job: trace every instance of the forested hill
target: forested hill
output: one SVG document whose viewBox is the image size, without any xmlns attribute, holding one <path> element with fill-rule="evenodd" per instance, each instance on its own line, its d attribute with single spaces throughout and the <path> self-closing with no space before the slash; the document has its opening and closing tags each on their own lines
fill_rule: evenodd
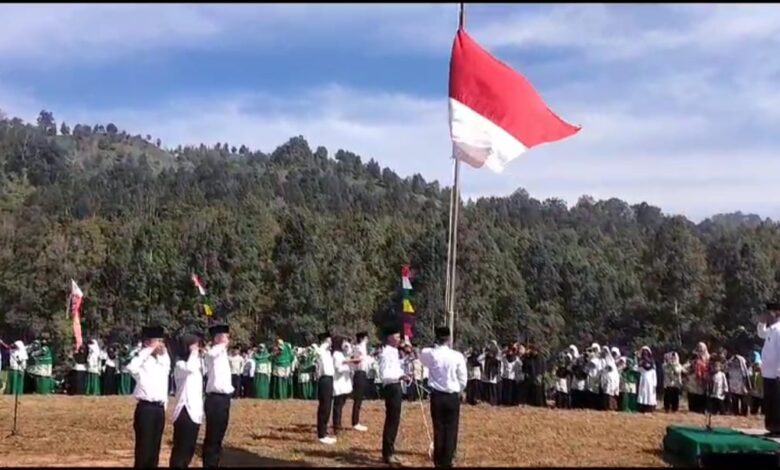
<svg viewBox="0 0 780 470">
<path fill-rule="evenodd" d="M 311 149 L 303 137 L 294 137 L 268 155 L 230 142 L 165 150 L 153 136 L 129 135 L 113 124 L 69 126 L 43 111 L 35 125 L 3 116 L 0 122 L 0 335 L 6 340 L 50 331 L 60 352 L 71 346 L 72 332 L 64 307 L 71 277 L 84 289 L 83 324 L 85 334 L 123 339 L 151 317 L 172 329 L 206 323 L 189 274 L 199 273 L 217 313 L 228 317 L 238 341 L 266 340 L 277 333 L 296 342 L 327 327 L 336 332 L 374 331 L 374 324 L 399 310 L 400 265 L 410 262 L 416 272 L 413 301 L 418 313 L 417 334 L 425 341 L 444 316 L 442 309 L 449 190 L 420 176 L 401 178 L 391 170 L 341 149 L 331 156 L 325 148 Z M 537 341 L 548 349 L 595 340 L 626 347 L 640 344 L 689 346 L 702 339 L 730 345 L 751 346 L 752 318 L 765 300 L 777 293 L 780 269 L 780 234 L 774 222 L 740 214 L 717 217 L 697 225 L 681 217 L 665 217 L 660 209 L 644 203 L 632 206 L 615 198 L 600 202 L 584 196 L 570 210 L 562 200 L 535 200 L 521 188 L 509 197 L 479 199 L 462 207 L 459 245 L 458 300 L 459 340 L 468 345 L 489 339 Z"/>
</svg>

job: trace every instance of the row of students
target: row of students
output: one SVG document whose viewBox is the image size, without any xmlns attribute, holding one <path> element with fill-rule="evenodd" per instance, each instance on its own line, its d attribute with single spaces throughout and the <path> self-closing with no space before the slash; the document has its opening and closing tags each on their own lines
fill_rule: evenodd
<svg viewBox="0 0 780 470">
<path fill-rule="evenodd" d="M 169 466 L 173 468 L 187 468 L 194 455 L 200 426 L 205 417 L 206 429 L 202 450 L 203 465 L 207 468 L 219 467 L 222 450 L 222 443 L 228 424 L 230 412 L 230 403 L 233 392 L 227 348 L 229 343 L 229 329 L 227 325 L 213 325 L 208 329 L 214 343 L 206 351 L 202 362 L 200 338 L 196 335 L 186 334 L 180 337 L 173 348 L 175 356 L 174 377 L 176 388 L 176 405 L 173 413 L 174 431 Z M 135 435 L 134 468 L 157 468 L 168 400 L 169 385 L 168 379 L 171 368 L 171 361 L 163 339 L 164 331 L 159 327 L 144 327 L 142 331 L 142 348 L 127 366 L 136 382 L 133 394 L 137 401 L 133 423 Z M 204 367 L 206 379 L 204 400 Z"/>
</svg>

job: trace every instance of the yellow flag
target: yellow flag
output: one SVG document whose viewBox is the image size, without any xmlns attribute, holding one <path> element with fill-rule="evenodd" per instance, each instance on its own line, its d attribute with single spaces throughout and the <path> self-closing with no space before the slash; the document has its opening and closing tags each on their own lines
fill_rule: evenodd
<svg viewBox="0 0 780 470">
<path fill-rule="evenodd" d="M 204 304 L 203 308 L 206 315 L 207 316 L 212 316 L 213 312 L 211 308 L 208 304 Z"/>
<path fill-rule="evenodd" d="M 403 303 L 403 312 L 413 314 L 414 310 L 410 300 L 404 298 Z"/>
</svg>

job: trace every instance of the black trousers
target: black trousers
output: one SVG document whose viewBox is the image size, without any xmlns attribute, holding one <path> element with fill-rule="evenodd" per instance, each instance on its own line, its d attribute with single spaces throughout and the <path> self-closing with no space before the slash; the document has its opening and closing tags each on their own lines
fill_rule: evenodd
<svg viewBox="0 0 780 470">
<path fill-rule="evenodd" d="M 555 407 L 559 409 L 566 409 L 570 408 L 570 395 L 567 393 L 559 391 L 555 391 Z"/>
<path fill-rule="evenodd" d="M 502 379 L 501 384 L 501 404 L 505 406 L 509 406 L 516 405 L 514 401 L 515 395 L 515 381 L 507 379 Z"/>
<path fill-rule="evenodd" d="M 433 426 L 434 442 L 434 451 L 433 458 L 435 467 L 452 467 L 452 462 L 456 451 L 459 426 L 459 419 L 460 405 L 459 394 L 455 393 L 444 393 L 433 390 L 431 392 L 431 414 Z"/>
<path fill-rule="evenodd" d="M 102 378 L 102 395 L 117 395 L 117 382 L 118 376 L 115 367 L 107 367 L 103 373 Z"/>
<path fill-rule="evenodd" d="M 771 433 L 780 433 L 780 384 L 776 378 L 768 378 L 764 377 L 763 380 L 764 391 L 763 400 L 763 405 L 765 417 L 765 428 Z"/>
<path fill-rule="evenodd" d="M 471 405 L 476 405 L 480 400 L 480 381 L 476 379 L 472 379 L 467 381 L 466 392 L 466 402 Z"/>
<path fill-rule="evenodd" d="M 493 406 L 498 406 L 498 384 L 482 381 L 481 384 L 482 400 L 487 402 Z"/>
<path fill-rule="evenodd" d="M 705 395 L 689 393 L 688 396 L 688 406 L 690 412 L 701 413 L 705 413 L 707 405 L 706 397 Z"/>
<path fill-rule="evenodd" d="M 186 408 L 183 408 L 174 423 L 173 442 L 173 447 L 171 452 L 169 466 L 172 468 L 188 468 L 195 453 L 198 434 L 200 425 L 192 421 L 188 413 Z"/>
<path fill-rule="evenodd" d="M 348 396 L 347 394 L 342 394 L 334 397 L 333 402 L 333 428 L 334 434 L 338 433 L 342 428 L 342 412 Z"/>
<path fill-rule="evenodd" d="M 713 397 L 709 397 L 710 413 L 714 415 L 724 415 L 728 414 L 728 399 L 726 398 L 722 399 L 718 399 Z"/>
<path fill-rule="evenodd" d="M 676 387 L 665 387 L 664 390 L 664 408 L 665 412 L 677 412 L 679 409 L 680 389 Z"/>
<path fill-rule="evenodd" d="M 327 426 L 333 406 L 333 376 L 321 376 L 318 381 L 317 388 L 318 407 L 317 410 L 317 435 L 319 439 L 321 439 L 327 436 Z"/>
<path fill-rule="evenodd" d="M 228 394 L 221 394 L 211 393 L 206 396 L 204 407 L 206 422 L 206 430 L 203 445 L 202 457 L 204 468 L 218 468 L 222 451 L 222 443 L 228 426 L 230 411 L 230 404 L 231 396 Z"/>
<path fill-rule="evenodd" d="M 395 454 L 395 441 L 397 437 L 402 408 L 402 391 L 400 383 L 384 384 L 383 391 L 385 402 L 385 420 L 383 429 L 382 448 L 382 456 L 385 461 Z"/>
<path fill-rule="evenodd" d="M 252 397 L 253 395 L 252 391 L 254 379 L 253 377 L 242 375 L 241 378 L 241 390 L 240 397 L 245 398 Z"/>
<path fill-rule="evenodd" d="M 351 422 L 353 427 L 360 424 L 360 411 L 362 402 L 368 387 L 368 380 L 366 372 L 362 371 L 356 371 L 353 377 L 353 400 L 352 417 Z"/>
<path fill-rule="evenodd" d="M 237 398 L 240 397 L 241 385 L 242 381 L 241 380 L 242 376 L 238 374 L 232 374 L 231 377 L 231 383 L 233 387 L 234 391 L 233 394 L 233 398 Z"/>
<path fill-rule="evenodd" d="M 86 371 L 79 371 L 73 370 L 71 373 L 71 381 L 69 393 L 71 395 L 84 395 L 86 387 Z"/>
<path fill-rule="evenodd" d="M 165 422 L 165 412 L 163 404 L 143 401 L 138 401 L 134 415 L 135 448 L 134 455 L 134 468 L 157 468 L 159 464 L 159 456 L 162 438 Z"/>
<path fill-rule="evenodd" d="M 746 395 L 742 395 L 730 393 L 729 398 L 730 412 L 735 415 L 748 416 L 748 408 L 749 407 L 748 400 L 749 397 Z"/>
<path fill-rule="evenodd" d="M 752 415 L 756 415 L 761 414 L 762 408 L 762 398 L 753 396 L 751 396 L 750 399 L 750 414 Z"/>
</svg>

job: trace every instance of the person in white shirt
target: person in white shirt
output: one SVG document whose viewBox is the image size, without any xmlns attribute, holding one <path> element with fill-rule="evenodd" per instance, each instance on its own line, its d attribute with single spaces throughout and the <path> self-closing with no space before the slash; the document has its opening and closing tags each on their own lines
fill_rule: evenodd
<svg viewBox="0 0 780 470">
<path fill-rule="evenodd" d="M 176 386 L 176 405 L 172 417 L 174 425 L 173 442 L 169 464 L 171 468 L 188 468 L 196 449 L 197 437 L 204 413 L 203 390 L 203 377 L 200 356 L 200 342 L 197 336 L 190 334 L 185 334 L 179 340 L 175 350 L 176 358 L 174 373 L 174 378 Z"/>
<path fill-rule="evenodd" d="M 168 398 L 168 377 L 170 369 L 170 359 L 163 339 L 164 331 L 162 327 L 148 326 L 142 329 L 142 340 L 143 348 L 128 366 L 128 370 L 136 381 L 136 385 L 133 395 L 138 401 L 135 411 L 134 418 L 135 443 L 134 462 L 134 468 L 158 468 L 161 441 L 165 423 L 165 410 Z"/>
<path fill-rule="evenodd" d="M 97 339 L 93 339 L 88 343 L 87 368 L 87 372 L 86 395 L 93 395 L 97 396 L 101 395 L 101 359 L 102 353 L 99 345 Z"/>
<path fill-rule="evenodd" d="M 340 432 L 342 412 L 346 400 L 353 391 L 351 365 L 357 362 L 355 359 L 347 358 L 347 352 L 350 348 L 346 338 L 341 337 L 337 337 L 333 344 L 333 351 L 332 353 L 334 365 L 333 393 L 334 397 L 333 410 L 333 430 L 336 435 Z"/>
<path fill-rule="evenodd" d="M 420 359 L 424 366 L 429 369 L 429 384 L 431 392 L 431 414 L 433 426 L 434 444 L 433 458 L 435 467 L 451 467 L 456 450 L 459 426 L 460 395 L 467 385 L 467 371 L 465 357 L 459 352 L 450 348 L 450 330 L 446 327 L 438 327 L 435 331 L 437 345 L 433 348 L 426 348 L 421 351 Z"/>
<path fill-rule="evenodd" d="M 727 398 L 729 391 L 728 383 L 726 375 L 723 371 L 723 364 L 718 360 L 712 364 L 714 371 L 712 378 L 712 386 L 709 392 L 710 400 L 710 414 L 726 414 L 728 410 Z"/>
<path fill-rule="evenodd" d="M 245 361 L 243 356 L 238 348 L 233 348 L 229 357 L 229 361 L 231 376 L 231 383 L 234 390 L 233 394 L 233 398 L 237 398 L 240 396 L 241 380 L 241 376 L 243 371 L 244 361 Z"/>
<path fill-rule="evenodd" d="M 764 343 L 761 354 L 762 361 L 761 368 L 763 383 L 763 403 L 765 418 L 765 426 L 770 436 L 780 436 L 780 385 L 777 378 L 780 373 L 780 303 L 769 302 L 766 306 L 766 311 L 760 320 L 758 327 L 758 335 L 764 339 Z"/>
<path fill-rule="evenodd" d="M 653 359 L 652 353 L 649 347 L 643 346 L 640 351 L 640 356 L 639 367 L 640 377 L 638 391 L 638 407 L 640 412 L 645 413 L 652 412 L 656 409 L 657 401 L 656 391 L 657 385 L 657 378 L 655 366 L 655 362 Z"/>
<path fill-rule="evenodd" d="M 331 338 L 329 333 L 323 333 L 318 335 L 318 344 L 316 348 L 316 372 L 318 377 L 317 388 L 318 407 L 317 410 L 317 437 L 322 444 L 331 445 L 336 443 L 336 439 L 327 435 L 327 426 L 333 406 L 334 378 L 334 364 L 333 357 L 331 353 Z"/>
<path fill-rule="evenodd" d="M 235 390 L 231 380 L 231 366 L 228 358 L 229 328 L 227 324 L 216 324 L 209 327 L 209 333 L 213 340 L 213 344 L 206 353 L 205 360 L 207 376 L 206 395 L 204 406 L 206 426 L 202 455 L 204 468 L 215 468 L 219 466 L 222 450 L 222 443 L 228 426 L 230 413 L 231 397 Z"/>
<path fill-rule="evenodd" d="M 243 398 L 249 398 L 254 396 L 254 378 L 256 369 L 256 365 L 253 357 L 256 349 L 247 349 L 244 353 L 244 363 L 242 373 L 241 391 L 240 396 Z"/>
<path fill-rule="evenodd" d="M 368 354 L 367 350 L 368 336 L 367 332 L 359 332 L 356 336 L 356 344 L 354 348 L 352 357 L 355 361 L 353 375 L 353 395 L 352 422 L 353 429 L 362 432 L 366 432 L 368 428 L 360 423 L 360 415 L 361 405 L 364 398 L 369 389 L 368 374 L 374 359 Z"/>
<path fill-rule="evenodd" d="M 382 441 L 382 456 L 385 463 L 396 465 L 401 464 L 401 460 L 395 455 L 395 442 L 399 427 L 402 408 L 402 396 L 401 381 L 405 379 L 403 372 L 398 350 L 400 342 L 400 325 L 391 325 L 384 328 L 385 344 L 379 357 L 379 371 L 383 387 L 382 391 L 385 402 L 385 417 Z"/>
</svg>

